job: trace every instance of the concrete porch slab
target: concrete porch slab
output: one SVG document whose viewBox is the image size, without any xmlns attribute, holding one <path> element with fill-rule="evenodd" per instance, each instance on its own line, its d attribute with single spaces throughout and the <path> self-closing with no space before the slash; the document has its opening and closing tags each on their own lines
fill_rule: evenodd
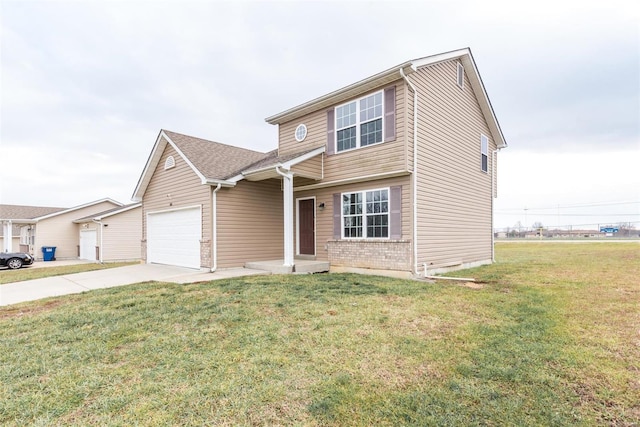
<svg viewBox="0 0 640 427">
<path fill-rule="evenodd" d="M 274 274 L 290 274 L 295 273 L 299 274 L 308 273 L 315 273 L 328 272 L 330 268 L 330 265 L 328 261 L 322 261 L 304 260 L 296 259 L 293 267 L 283 265 L 284 260 L 274 260 L 249 262 L 245 263 L 245 268 L 269 271 Z"/>
</svg>

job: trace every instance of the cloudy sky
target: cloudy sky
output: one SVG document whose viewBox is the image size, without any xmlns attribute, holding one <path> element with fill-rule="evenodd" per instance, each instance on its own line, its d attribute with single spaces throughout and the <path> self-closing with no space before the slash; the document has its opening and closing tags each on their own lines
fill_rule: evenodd
<svg viewBox="0 0 640 427">
<path fill-rule="evenodd" d="M 640 229 L 640 57 L 639 18 L 635 1 L 447 1 L 395 2 L 359 1 L 252 2 L 126 1 L 1 1 L 0 203 L 69 207 L 106 197 L 128 204 L 160 128 L 266 152 L 277 146 L 277 128 L 264 122 L 264 118 L 411 59 L 470 46 L 509 146 L 499 154 L 499 184 L 495 226 L 502 227 L 539 222 L 548 225 L 613 223 L 635 221 Z"/>
</svg>

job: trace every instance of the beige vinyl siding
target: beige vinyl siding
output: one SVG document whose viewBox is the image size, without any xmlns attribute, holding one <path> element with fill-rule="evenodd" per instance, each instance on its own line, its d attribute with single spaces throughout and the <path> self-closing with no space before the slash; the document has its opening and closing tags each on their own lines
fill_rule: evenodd
<svg viewBox="0 0 640 427">
<path fill-rule="evenodd" d="M 294 187 L 299 187 L 309 185 L 314 185 L 318 183 L 318 182 L 319 181 L 315 180 L 294 175 Z"/>
<path fill-rule="evenodd" d="M 283 201 L 280 180 L 271 179 L 257 182 L 241 181 L 233 188 L 221 188 L 217 194 L 217 230 L 218 268 L 241 267 L 245 262 L 252 261 L 283 259 L 284 251 Z"/>
<path fill-rule="evenodd" d="M 56 259 L 78 259 L 79 233 L 78 224 L 72 222 L 75 220 L 108 210 L 119 206 L 111 202 L 106 201 L 97 204 L 41 220 L 37 223 L 36 228 L 34 249 L 35 253 L 34 256 L 38 259 L 42 259 L 43 256 L 41 248 L 44 246 L 55 246 L 56 250 L 55 255 Z"/>
<path fill-rule="evenodd" d="M 418 264 L 426 262 L 429 268 L 443 268 L 455 264 L 487 261 L 492 259 L 492 215 L 491 172 L 493 168 L 491 152 L 496 148 L 470 83 L 465 75 L 464 90 L 456 84 L 456 61 L 449 61 L 420 69 L 410 77 L 419 91 L 420 102 L 418 134 L 418 186 L 417 190 L 418 212 Z M 481 172 L 480 139 L 481 132 L 489 138 L 489 173 Z"/>
<path fill-rule="evenodd" d="M 103 242 L 100 243 L 100 232 L 98 229 L 98 238 L 102 253 L 102 261 L 108 262 L 130 260 L 138 260 L 141 258 L 142 220 L 142 208 L 138 207 L 106 218 L 102 222 L 109 225 L 102 229 Z"/>
<path fill-rule="evenodd" d="M 326 245 L 327 241 L 334 239 L 333 232 L 333 194 L 338 193 L 386 188 L 401 185 L 402 189 L 402 240 L 411 240 L 411 177 L 408 176 L 399 177 L 353 184 L 349 185 L 344 185 L 312 190 L 294 192 L 294 207 L 298 207 L 295 199 L 302 198 L 316 197 L 316 259 L 321 260 L 327 260 L 327 252 Z M 320 211 L 317 206 L 322 203 L 326 204 L 324 210 Z M 294 213 L 294 218 L 297 218 L 297 213 Z"/>
<path fill-rule="evenodd" d="M 322 179 L 323 173 L 323 158 L 324 154 L 319 154 L 319 155 L 298 164 L 292 167 L 291 170 L 296 176 L 302 176 L 308 178 L 312 178 L 317 180 Z"/>
<path fill-rule="evenodd" d="M 395 140 L 331 155 L 325 155 L 324 162 L 324 181 L 332 181 L 351 178 L 378 173 L 394 172 L 407 170 L 406 111 L 406 92 L 404 80 L 399 80 L 394 83 L 363 94 L 365 96 L 395 85 L 396 95 L 396 136 Z M 327 109 L 323 109 L 292 121 L 279 125 L 279 155 L 284 155 L 327 144 Z M 306 139 L 301 143 L 296 141 L 294 136 L 295 128 L 301 123 L 306 124 L 308 132 Z"/>
<path fill-rule="evenodd" d="M 201 184 L 201 180 L 186 162 L 174 149 L 171 145 L 167 144 L 160 160 L 157 165 L 143 198 L 143 206 L 144 210 L 142 215 L 143 231 L 142 239 L 146 240 L 146 217 L 149 212 L 158 212 L 186 207 L 193 207 L 200 206 L 202 210 L 202 241 L 210 241 L 212 233 L 211 224 L 211 186 Z M 175 167 L 165 170 L 164 167 L 167 157 L 171 155 L 175 160 Z M 201 267 L 210 267 L 209 262 L 202 260 Z"/>
<path fill-rule="evenodd" d="M 327 140 L 327 109 L 324 109 L 308 114 L 292 121 L 283 123 L 278 126 L 279 139 L 278 154 L 284 156 L 309 150 L 326 144 Z M 301 142 L 295 141 L 295 130 L 300 123 L 305 123 L 307 130 L 307 137 Z"/>
</svg>

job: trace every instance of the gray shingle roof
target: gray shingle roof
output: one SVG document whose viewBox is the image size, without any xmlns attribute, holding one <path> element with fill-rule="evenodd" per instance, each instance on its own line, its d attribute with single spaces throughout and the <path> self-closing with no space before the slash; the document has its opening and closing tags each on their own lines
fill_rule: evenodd
<svg viewBox="0 0 640 427">
<path fill-rule="evenodd" d="M 30 206 L 0 204 L 0 220 L 29 220 L 67 209 L 68 208 L 52 207 Z M 12 224 L 12 234 L 15 238 L 20 236 L 20 227 L 25 224 Z M 0 227 L 0 238 L 4 235 L 3 227 Z"/>
<path fill-rule="evenodd" d="M 264 153 L 220 143 L 181 134 L 165 130 L 163 131 L 188 159 L 199 172 L 208 179 L 219 180 L 224 180 L 234 176 L 254 163 L 273 156 L 273 152 Z"/>
<path fill-rule="evenodd" d="M 282 156 L 277 156 L 277 150 L 272 151 L 273 155 L 265 158 L 249 166 L 242 169 L 242 172 L 248 172 L 266 168 L 270 166 L 275 166 L 282 163 L 292 160 L 305 154 L 309 153 L 318 149 L 320 147 L 316 147 L 308 149 L 286 155 Z"/>
<path fill-rule="evenodd" d="M 2 204 L 0 207 L 0 219 L 33 219 L 61 211 L 65 210 L 68 208 L 54 207 L 28 206 L 18 205 L 8 205 Z"/>
</svg>

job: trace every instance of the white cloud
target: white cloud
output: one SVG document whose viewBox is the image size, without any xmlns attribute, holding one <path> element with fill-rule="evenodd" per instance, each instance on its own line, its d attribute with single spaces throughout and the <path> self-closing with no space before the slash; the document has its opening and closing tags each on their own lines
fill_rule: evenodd
<svg viewBox="0 0 640 427">
<path fill-rule="evenodd" d="M 470 45 L 510 148 L 500 154 L 500 197 L 497 204 L 503 208 L 635 198 L 640 184 L 633 175 L 638 163 L 640 117 L 637 13 L 629 1 L 598 1 L 478 2 L 469 0 L 460 2 L 127 2 L 2 2 L 2 87 L 0 135 L 0 196 L 2 203 L 58 205 L 70 206 L 105 197 L 128 202 L 160 128 L 267 152 L 277 145 L 277 128 L 264 122 L 264 118 L 410 59 Z M 499 217 L 496 225 L 510 225 L 514 216 Z"/>
</svg>

